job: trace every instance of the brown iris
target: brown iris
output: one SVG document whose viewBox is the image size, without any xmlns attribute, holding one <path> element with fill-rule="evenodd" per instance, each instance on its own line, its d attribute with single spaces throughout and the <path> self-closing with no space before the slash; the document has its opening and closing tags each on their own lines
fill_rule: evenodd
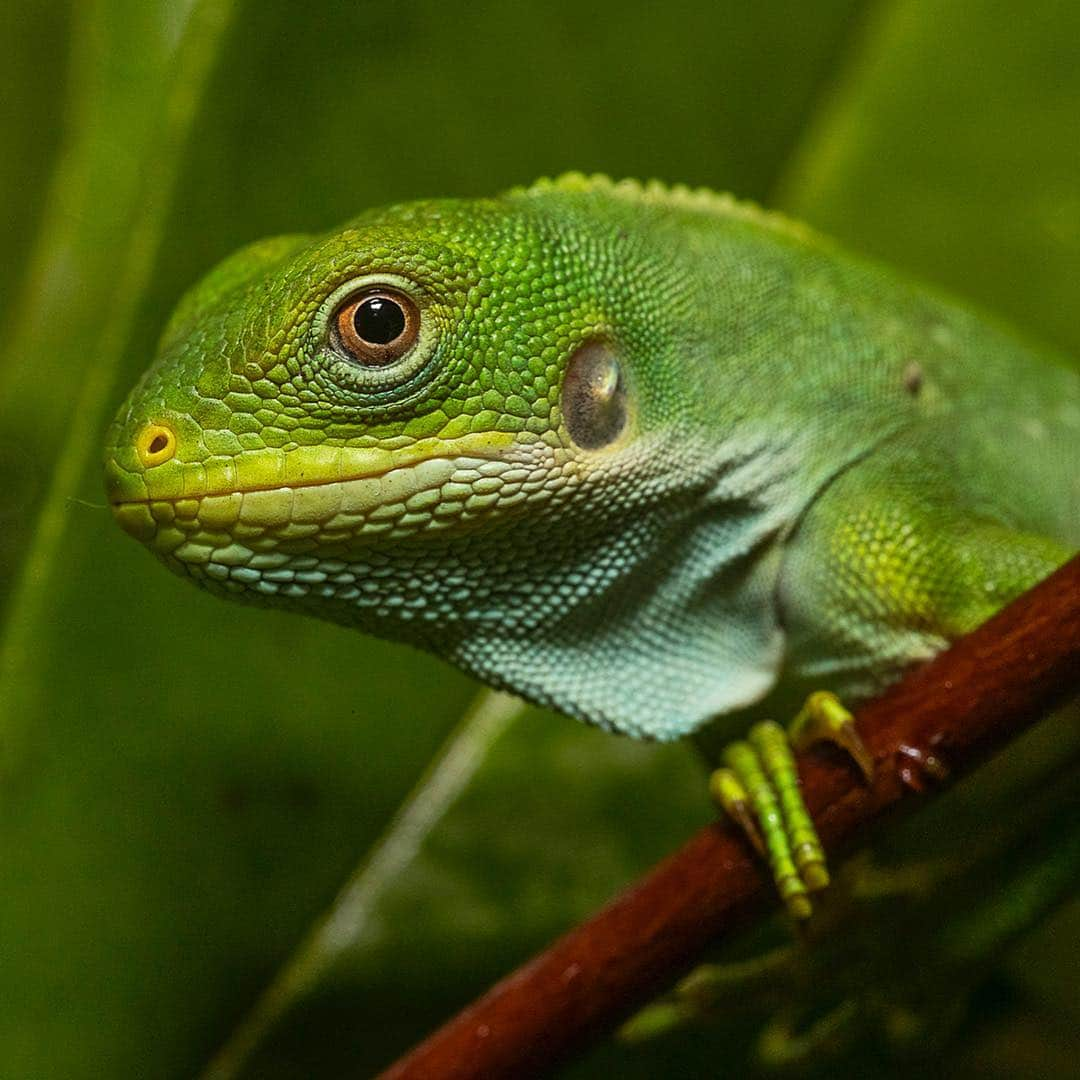
<svg viewBox="0 0 1080 1080">
<path fill-rule="evenodd" d="M 410 350 L 417 340 L 419 329 L 419 313 L 413 301 L 402 293 L 392 289 L 376 288 L 364 292 L 351 298 L 338 309 L 335 318 L 337 336 L 341 345 L 358 363 L 368 366 L 383 366 L 394 362 Z"/>
</svg>

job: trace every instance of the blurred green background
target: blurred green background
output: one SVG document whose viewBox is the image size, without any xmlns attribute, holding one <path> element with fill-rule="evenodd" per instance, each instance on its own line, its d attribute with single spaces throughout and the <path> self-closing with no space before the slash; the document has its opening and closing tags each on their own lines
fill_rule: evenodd
<svg viewBox="0 0 1080 1080">
<path fill-rule="evenodd" d="M 1080 356 L 1080 7 L 1070 0 L 698 2 L 324 2 L 307 6 L 266 0 L 10 0 L 0 12 L 0 471 L 0 1077 L 197 1076 L 217 1056 L 216 1077 L 367 1076 L 505 970 L 583 916 L 709 818 L 698 765 L 687 748 L 639 746 L 542 713 L 467 712 L 476 687 L 428 657 L 291 616 L 226 606 L 170 577 L 114 527 L 99 488 L 99 436 L 113 408 L 152 356 L 155 338 L 179 293 L 219 258 L 259 235 L 324 229 L 370 205 L 428 195 L 481 195 L 570 168 L 709 185 L 788 210 L 850 243 L 995 310 L 1033 334 Z M 1080 910 L 1061 901 L 1076 863 L 1075 748 L 1062 724 L 1031 739 L 980 786 L 966 785 L 880 842 L 888 854 L 950 856 L 953 828 L 989 840 L 991 853 L 943 901 L 930 892 L 883 909 L 861 944 L 874 956 L 902 925 L 908 963 L 847 964 L 846 993 L 885 1002 L 854 1035 L 811 1056 L 811 1070 L 901 1071 L 930 1046 L 935 1067 L 959 1076 L 1073 1076 L 1080 1051 Z M 572 1076 L 711 1076 L 752 1067 L 758 1032 L 793 1003 L 766 994 L 720 1010 L 719 1024 L 640 1048 L 603 1047 L 571 1069 Z M 347 900 L 291 967 L 289 959 L 358 866 Z M 958 927 L 957 896 L 985 900 L 985 922 Z M 1005 798 L 1038 806 L 999 829 Z M 243 1020 L 269 986 L 277 987 L 254 1024 Z M 1018 894 L 1035 898 L 1023 918 L 1008 903 Z M 745 949 L 783 938 L 773 927 Z"/>
</svg>

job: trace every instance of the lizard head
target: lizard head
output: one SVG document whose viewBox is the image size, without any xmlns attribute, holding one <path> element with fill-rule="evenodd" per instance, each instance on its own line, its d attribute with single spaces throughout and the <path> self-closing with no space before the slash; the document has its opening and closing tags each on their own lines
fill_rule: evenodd
<svg viewBox="0 0 1080 1080">
<path fill-rule="evenodd" d="M 117 521 L 173 569 L 222 596 L 295 609 L 429 649 L 491 683 L 605 726 L 665 738 L 688 730 L 732 700 L 749 701 L 771 678 L 768 664 L 749 681 L 745 662 L 718 663 L 725 647 L 738 661 L 750 637 L 774 653 L 773 625 L 732 630 L 730 595 L 712 584 L 732 559 L 748 560 L 774 526 L 751 495 L 770 478 L 745 440 L 726 452 L 702 379 L 719 386 L 713 337 L 737 341 L 757 324 L 736 305 L 721 306 L 686 266 L 687 221 L 722 230 L 759 230 L 761 213 L 714 195 L 571 176 L 492 199 L 417 202 L 373 211 L 326 235 L 281 237 L 253 244 L 220 264 L 180 302 L 165 331 L 157 358 L 123 403 L 106 436 L 106 488 Z M 739 281 L 744 258 L 730 254 L 730 280 Z M 735 500 L 733 513 L 715 514 L 722 499 Z M 702 319 L 726 319 L 721 334 Z"/>
<path fill-rule="evenodd" d="M 172 567 L 218 592 L 294 606 L 391 636 L 416 637 L 406 626 L 479 618 L 486 603 L 493 620 L 512 607 L 532 607 L 532 619 L 549 617 L 526 584 L 568 546 L 604 546 L 605 521 L 617 510 L 613 476 L 631 477 L 651 467 L 638 451 L 643 415 L 664 405 L 665 385 L 649 386 L 648 371 L 634 370 L 629 358 L 674 347 L 671 320 L 685 301 L 665 268 L 652 268 L 617 224 L 597 230 L 584 212 L 578 226 L 528 192 L 492 200 L 423 202 L 372 211 L 328 235 L 281 237 L 253 244 L 220 264 L 182 300 L 165 330 L 157 359 L 122 405 L 107 435 L 106 486 L 116 520 Z M 559 510 L 599 484 L 609 488 L 579 520 Z M 613 287 L 632 264 L 635 289 Z M 514 565 L 531 564 L 534 573 L 514 574 Z"/>
</svg>

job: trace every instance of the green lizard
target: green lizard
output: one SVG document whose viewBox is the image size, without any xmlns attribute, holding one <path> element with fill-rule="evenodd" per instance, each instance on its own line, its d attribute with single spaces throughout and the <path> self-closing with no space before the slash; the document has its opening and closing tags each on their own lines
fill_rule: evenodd
<svg viewBox="0 0 1080 1080">
<path fill-rule="evenodd" d="M 789 744 L 772 718 L 797 716 L 795 741 L 834 736 L 869 768 L 843 703 L 859 702 L 979 623 L 1080 548 L 1080 376 L 972 312 L 848 254 L 803 226 L 711 192 L 571 175 L 487 200 L 424 201 L 371 211 L 325 236 L 283 236 L 251 245 L 225 261 L 184 297 L 164 334 L 159 357 L 124 403 L 107 436 L 107 489 L 118 522 L 175 570 L 223 596 L 302 611 L 430 650 L 488 682 L 617 732 L 661 740 L 696 734 L 714 745 L 751 731 L 724 752 L 713 793 L 753 833 L 756 819 L 781 893 L 794 915 L 809 913 L 808 893 L 828 881 L 822 854 L 800 798 Z"/>
</svg>

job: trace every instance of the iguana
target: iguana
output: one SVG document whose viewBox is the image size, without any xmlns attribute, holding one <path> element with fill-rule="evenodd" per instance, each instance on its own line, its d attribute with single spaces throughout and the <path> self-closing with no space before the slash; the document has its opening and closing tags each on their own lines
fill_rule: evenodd
<svg viewBox="0 0 1080 1080">
<path fill-rule="evenodd" d="M 829 875 L 799 792 L 790 743 L 775 720 L 795 717 L 794 741 L 833 736 L 870 768 L 847 709 L 978 624 L 1080 548 L 1080 377 L 1056 357 L 1026 344 L 981 314 L 862 260 L 798 223 L 714 192 L 573 174 L 487 199 L 431 200 L 372 210 L 328 234 L 283 236 L 255 243 L 228 258 L 185 296 L 168 325 L 156 360 L 122 406 L 106 437 L 107 490 L 117 521 L 174 569 L 219 595 L 304 612 L 428 649 L 488 683 L 619 733 L 662 740 L 694 735 L 713 745 L 750 733 L 725 750 L 711 786 L 726 809 L 762 836 L 781 895 L 797 917 Z"/>
</svg>

